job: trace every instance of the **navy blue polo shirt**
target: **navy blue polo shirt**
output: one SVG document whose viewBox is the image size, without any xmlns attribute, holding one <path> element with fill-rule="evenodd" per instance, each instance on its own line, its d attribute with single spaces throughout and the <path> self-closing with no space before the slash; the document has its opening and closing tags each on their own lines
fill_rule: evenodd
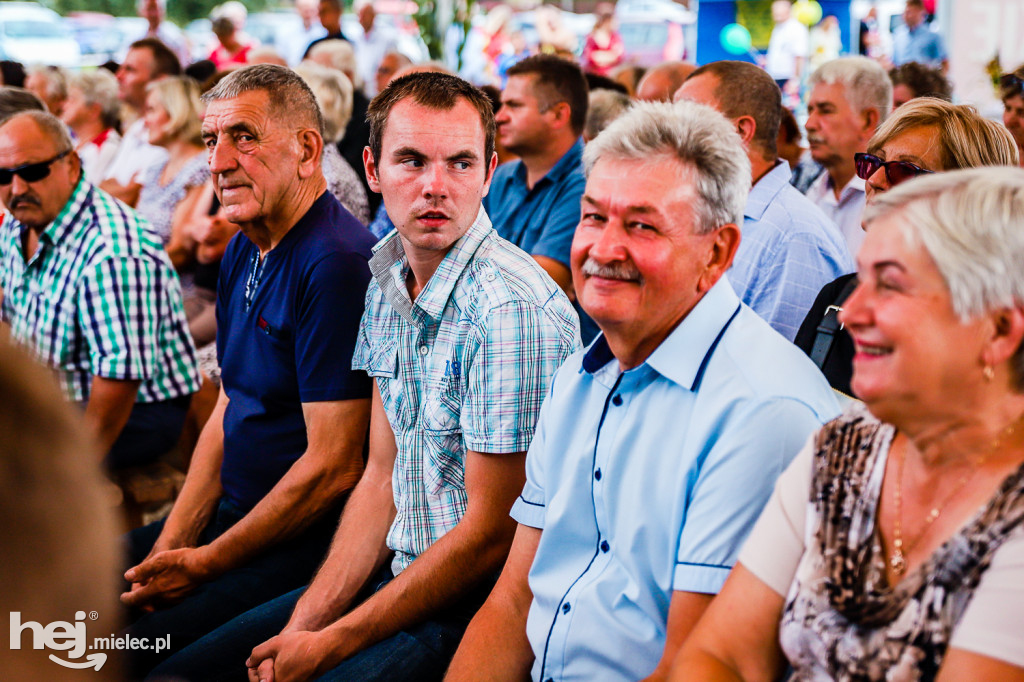
<svg viewBox="0 0 1024 682">
<path fill-rule="evenodd" d="M 375 238 L 327 191 L 268 254 L 254 277 L 259 249 L 241 232 L 230 241 L 222 261 L 217 300 L 217 346 L 223 386 L 230 401 L 224 417 L 224 454 L 221 472 L 223 495 L 245 513 L 257 504 L 306 450 L 307 440 L 302 403 L 368 398 L 371 384 L 365 373 L 350 368 L 370 275 L 368 263 Z"/>
</svg>

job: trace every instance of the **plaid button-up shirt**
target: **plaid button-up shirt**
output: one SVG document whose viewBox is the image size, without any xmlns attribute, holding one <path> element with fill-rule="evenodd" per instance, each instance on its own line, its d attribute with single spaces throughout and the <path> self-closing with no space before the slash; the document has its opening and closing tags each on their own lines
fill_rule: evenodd
<svg viewBox="0 0 1024 682">
<path fill-rule="evenodd" d="M 4 292 L 0 318 L 10 325 L 13 337 L 56 373 L 67 398 L 74 401 L 88 401 L 93 376 L 119 380 L 141 380 L 137 402 L 154 402 L 191 394 L 200 386 L 194 346 L 186 323 L 179 280 L 159 240 L 148 224 L 130 209 L 81 179 L 64 208 L 40 235 L 37 250 L 26 263 L 22 245 L 22 232 L 28 229 L 8 214 L 0 225 L 0 286 Z"/>
<path fill-rule="evenodd" d="M 555 370 L 579 345 L 578 318 L 566 296 L 531 257 L 496 234 L 482 208 L 473 224 L 452 248 L 414 302 L 410 300 L 405 283 L 410 269 L 398 234 L 394 232 L 377 245 L 370 265 L 372 276 L 352 367 L 366 370 L 376 381 L 398 448 L 392 481 L 397 514 L 386 540 L 396 555 L 392 568 L 396 575 L 461 520 L 466 508 L 464 469 L 466 451 L 509 453 L 525 451 L 533 437 L 537 416 Z"/>
</svg>

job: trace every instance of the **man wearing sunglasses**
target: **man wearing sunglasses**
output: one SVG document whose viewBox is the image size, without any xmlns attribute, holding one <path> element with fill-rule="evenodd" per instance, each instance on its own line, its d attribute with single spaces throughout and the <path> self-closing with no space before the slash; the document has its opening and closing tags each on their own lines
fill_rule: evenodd
<svg viewBox="0 0 1024 682">
<path fill-rule="evenodd" d="M 0 124 L 0 198 L 9 211 L 0 226 L 0 285 L 4 293 L 0 316 L 10 326 L 14 338 L 54 371 L 68 399 L 81 404 L 109 466 L 116 468 L 150 462 L 176 444 L 192 394 L 200 386 L 195 353 L 184 316 L 180 284 L 157 236 L 131 211 L 84 180 L 80 162 L 64 125 L 49 113 L 30 111 L 14 115 Z"/>
</svg>

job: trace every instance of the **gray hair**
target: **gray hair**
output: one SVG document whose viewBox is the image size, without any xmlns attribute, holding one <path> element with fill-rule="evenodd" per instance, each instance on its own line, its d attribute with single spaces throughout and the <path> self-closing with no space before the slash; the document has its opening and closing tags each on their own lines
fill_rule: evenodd
<svg viewBox="0 0 1024 682">
<path fill-rule="evenodd" d="M 246 92 L 263 91 L 268 95 L 273 115 L 283 117 L 294 117 L 297 113 L 304 119 L 302 123 L 316 129 L 322 137 L 324 133 L 324 120 L 315 96 L 303 79 L 291 69 L 272 64 L 260 64 L 240 68 L 227 75 L 215 86 L 200 97 L 201 101 L 207 104 L 216 101 L 236 98 Z"/>
<path fill-rule="evenodd" d="M 810 75 L 807 88 L 811 89 L 820 84 L 839 84 L 843 86 L 845 99 L 853 110 L 858 113 L 868 109 L 875 109 L 879 115 L 879 123 L 885 120 L 892 111 L 892 82 L 885 70 L 874 60 L 859 55 L 834 59 L 823 64 Z"/>
<path fill-rule="evenodd" d="M 23 88 L 8 86 L 0 87 L 0 124 L 15 114 L 27 111 L 46 111 L 45 105 L 37 95 Z"/>
<path fill-rule="evenodd" d="M 324 141 L 331 143 L 335 143 L 342 139 L 352 114 L 354 89 L 348 77 L 340 71 L 327 68 L 313 62 L 306 61 L 297 66 L 294 71 L 301 76 L 313 92 L 324 118 Z"/>
<path fill-rule="evenodd" d="M 35 75 L 44 77 L 46 80 L 46 91 L 48 96 L 66 100 L 67 95 L 68 77 L 66 71 L 60 67 L 35 64 L 30 66 L 26 70 L 26 77 Z"/>
<path fill-rule="evenodd" d="M 347 40 L 324 40 L 313 47 L 309 52 L 308 58 L 318 62 L 322 65 L 339 70 L 347 75 L 352 79 L 358 80 L 357 59 L 352 45 Z M 355 86 L 360 87 L 362 83 L 354 82 Z"/>
<path fill-rule="evenodd" d="M 953 309 L 962 322 L 1001 307 L 1012 307 L 1024 304 L 1024 275 L 1020 269 L 1024 259 L 1024 169 L 1007 167 L 982 167 L 941 173 L 915 179 L 876 197 L 865 209 L 864 226 L 887 216 L 895 216 L 909 248 L 923 247 L 935 264 L 949 290 Z M 1024 345 L 1015 352 L 1013 367 L 1018 390 L 1024 389 Z"/>
<path fill-rule="evenodd" d="M 89 71 L 81 71 L 72 76 L 69 87 L 78 89 L 82 94 L 84 100 L 87 105 L 99 105 L 101 110 L 101 119 L 106 127 L 112 127 L 116 125 L 120 117 L 120 103 L 118 95 L 118 83 L 114 75 L 105 69 L 100 68 Z"/>
<path fill-rule="evenodd" d="M 60 119 L 47 111 L 26 110 L 16 113 L 0 121 L 0 129 L 16 119 L 25 117 L 34 121 L 44 134 L 54 142 L 59 152 L 73 149 L 74 145 L 67 127 Z"/>
<path fill-rule="evenodd" d="M 613 90 L 603 89 L 594 89 L 589 92 L 589 100 L 583 133 L 585 140 L 592 140 L 612 122 L 628 110 L 632 102 L 628 95 Z"/>
<path fill-rule="evenodd" d="M 742 225 L 744 210 L 751 184 L 751 165 L 741 139 L 728 119 L 710 107 L 686 101 L 674 104 L 663 102 L 638 102 L 625 114 L 613 122 L 585 148 L 583 159 L 585 172 L 588 176 L 598 161 L 605 156 L 615 159 L 645 160 L 657 155 L 671 156 L 695 171 L 694 185 L 700 200 L 694 211 L 695 232 L 705 234 L 724 224 Z"/>
</svg>

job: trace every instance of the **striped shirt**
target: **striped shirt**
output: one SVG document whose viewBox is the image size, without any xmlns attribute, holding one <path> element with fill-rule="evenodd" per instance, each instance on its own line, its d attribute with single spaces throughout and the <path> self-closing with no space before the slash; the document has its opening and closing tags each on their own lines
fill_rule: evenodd
<svg viewBox="0 0 1024 682">
<path fill-rule="evenodd" d="M 555 370 L 579 345 L 578 318 L 566 296 L 527 254 L 497 235 L 482 208 L 472 226 L 454 245 L 413 303 L 404 284 L 410 269 L 397 232 L 379 242 L 370 264 L 372 274 L 352 368 L 366 370 L 377 382 L 398 449 L 392 483 L 397 513 L 386 542 L 396 554 L 392 567 L 396 575 L 461 520 L 466 508 L 464 469 L 466 451 L 507 454 L 526 450 L 532 438 L 539 410 Z"/>
<path fill-rule="evenodd" d="M 40 235 L 37 251 L 25 262 L 21 236 L 27 228 L 8 214 L 0 225 L 0 286 L 4 293 L 0 316 L 11 327 L 12 336 L 54 371 L 69 401 L 88 401 L 92 377 L 141 381 L 136 401 L 143 403 L 166 400 L 193 393 L 200 387 L 194 346 L 186 323 L 179 280 L 155 233 L 142 218 L 81 178 L 70 199 L 55 219 Z"/>
</svg>

